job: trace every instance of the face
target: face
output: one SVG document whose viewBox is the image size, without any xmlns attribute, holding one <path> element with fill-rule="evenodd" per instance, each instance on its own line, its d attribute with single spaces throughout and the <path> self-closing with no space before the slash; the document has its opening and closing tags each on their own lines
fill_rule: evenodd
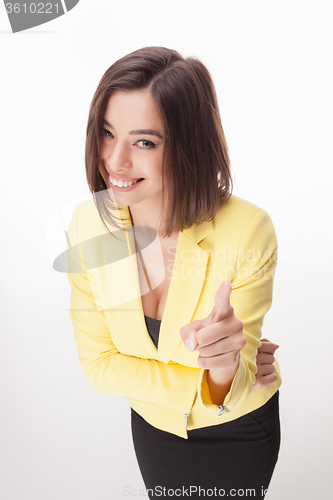
<svg viewBox="0 0 333 500">
<path fill-rule="evenodd" d="M 104 116 L 103 128 L 101 134 L 101 148 L 99 170 L 114 200 L 120 205 L 130 206 L 142 202 L 147 199 L 160 201 L 162 193 L 162 163 L 164 143 L 164 128 L 154 100 L 149 91 L 144 90 L 136 91 L 116 91 L 109 99 Z"/>
</svg>

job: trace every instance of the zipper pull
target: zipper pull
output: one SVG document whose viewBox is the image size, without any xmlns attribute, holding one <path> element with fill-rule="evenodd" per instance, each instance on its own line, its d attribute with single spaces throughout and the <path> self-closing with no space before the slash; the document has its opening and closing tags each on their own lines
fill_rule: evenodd
<svg viewBox="0 0 333 500">
<path fill-rule="evenodd" d="M 191 414 L 184 413 L 185 419 L 185 429 L 187 429 L 187 420 L 190 415 Z"/>
<path fill-rule="evenodd" d="M 227 406 L 221 405 L 219 407 L 219 411 L 218 416 L 220 416 L 224 414 L 225 413 L 229 413 L 229 410 L 225 407 Z"/>
</svg>

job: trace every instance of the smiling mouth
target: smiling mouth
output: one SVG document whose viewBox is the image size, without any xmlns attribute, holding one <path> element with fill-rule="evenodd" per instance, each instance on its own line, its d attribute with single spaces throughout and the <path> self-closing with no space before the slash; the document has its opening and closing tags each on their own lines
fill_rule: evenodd
<svg viewBox="0 0 333 500">
<path fill-rule="evenodd" d="M 109 174 L 109 180 L 111 185 L 114 186 L 121 188 L 126 188 L 134 185 L 143 181 L 144 179 L 145 178 L 141 178 L 133 181 L 124 181 L 120 180 L 120 181 L 113 179 Z"/>
</svg>

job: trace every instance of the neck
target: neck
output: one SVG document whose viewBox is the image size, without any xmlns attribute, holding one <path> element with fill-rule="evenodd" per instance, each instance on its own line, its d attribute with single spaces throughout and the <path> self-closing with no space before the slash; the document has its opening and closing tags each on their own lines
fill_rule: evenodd
<svg viewBox="0 0 333 500">
<path fill-rule="evenodd" d="M 162 217 L 161 206 L 161 202 L 159 199 L 157 205 L 155 200 L 146 200 L 144 203 L 139 203 L 128 207 L 131 215 L 132 223 L 135 226 L 141 226 L 150 227 L 156 230 L 157 233 L 160 237 L 167 226 L 167 220 Z"/>
</svg>

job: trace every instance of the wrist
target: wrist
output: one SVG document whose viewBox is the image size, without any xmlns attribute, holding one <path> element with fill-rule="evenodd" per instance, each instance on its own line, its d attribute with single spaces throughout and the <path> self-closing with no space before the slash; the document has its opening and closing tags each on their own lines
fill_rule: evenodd
<svg viewBox="0 0 333 500">
<path fill-rule="evenodd" d="M 213 403 L 219 405 L 223 404 L 224 400 L 226 396 L 230 390 L 234 377 L 238 368 L 238 362 L 232 366 L 226 369 L 207 369 L 207 381 L 209 388 L 211 398 Z"/>
<path fill-rule="evenodd" d="M 231 379 L 233 379 L 236 372 L 238 368 L 239 362 L 239 356 L 236 363 L 235 363 L 231 366 L 227 368 L 222 369 L 218 368 L 207 369 L 207 378 L 208 380 L 208 376 L 217 383 L 222 383 L 227 382 Z"/>
</svg>

